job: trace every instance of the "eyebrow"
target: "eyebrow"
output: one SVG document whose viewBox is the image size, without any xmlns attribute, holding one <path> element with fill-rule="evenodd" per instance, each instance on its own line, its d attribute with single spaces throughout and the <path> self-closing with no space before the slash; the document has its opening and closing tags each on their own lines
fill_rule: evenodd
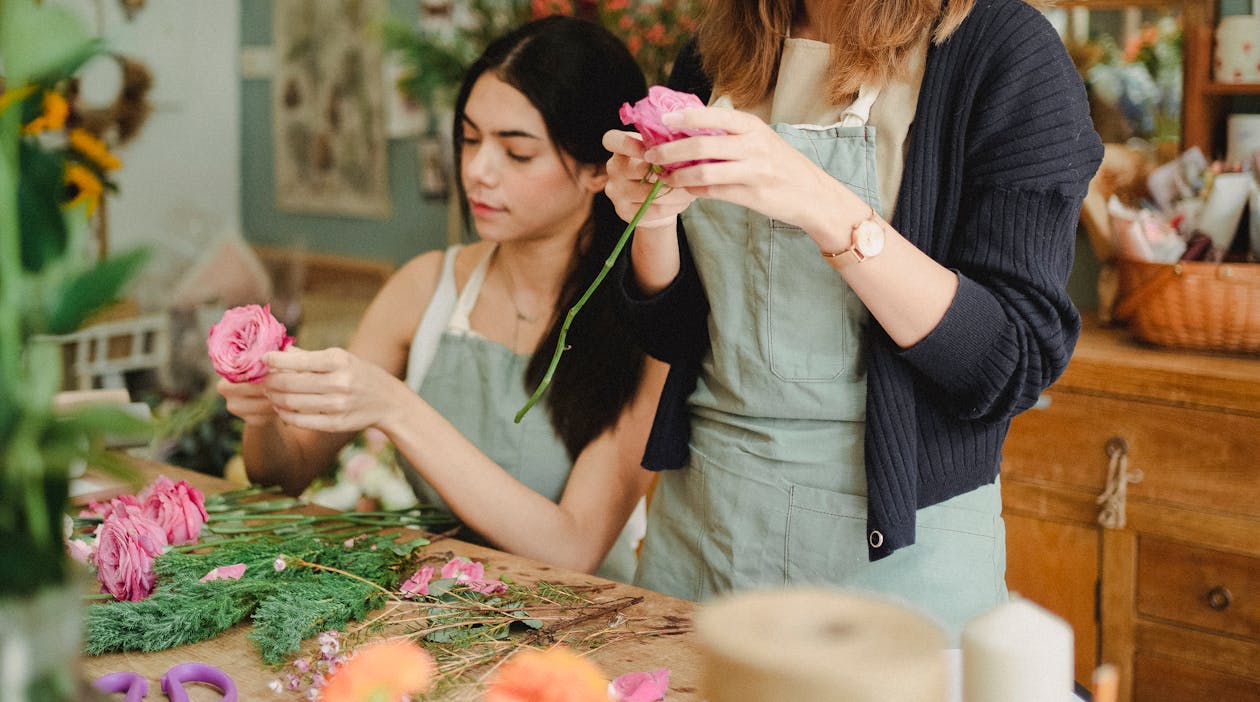
<svg viewBox="0 0 1260 702">
<path fill-rule="evenodd" d="M 505 130 L 500 130 L 492 132 L 493 135 L 500 138 L 511 138 L 516 137 L 533 139 L 538 140 L 540 137 L 527 131 L 516 129 L 509 129 Z M 471 120 L 467 115 L 463 115 L 463 122 L 474 129 L 480 129 L 473 120 Z"/>
</svg>

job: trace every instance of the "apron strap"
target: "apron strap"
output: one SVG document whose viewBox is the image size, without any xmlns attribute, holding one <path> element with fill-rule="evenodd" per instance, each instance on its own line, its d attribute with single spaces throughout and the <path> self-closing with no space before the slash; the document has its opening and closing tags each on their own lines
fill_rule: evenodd
<svg viewBox="0 0 1260 702">
<path fill-rule="evenodd" d="M 435 357 L 443 333 L 449 328 L 458 325 L 465 331 L 469 328 L 468 316 L 476 300 L 486 272 L 490 258 L 496 247 L 481 261 L 457 299 L 454 272 L 455 258 L 462 245 L 455 245 L 448 248 L 445 252 L 440 276 L 432 297 L 413 338 L 409 352 L 405 381 L 417 393 Z"/>
<path fill-rule="evenodd" d="M 855 101 L 842 111 L 839 123 L 841 127 L 865 126 L 869 120 L 871 108 L 878 97 L 881 89 L 877 86 L 862 84 L 859 89 L 859 93 Z"/>
</svg>

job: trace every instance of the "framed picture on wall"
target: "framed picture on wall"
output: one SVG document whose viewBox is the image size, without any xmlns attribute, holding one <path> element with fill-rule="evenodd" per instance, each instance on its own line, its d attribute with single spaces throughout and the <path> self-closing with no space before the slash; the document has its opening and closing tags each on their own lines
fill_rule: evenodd
<svg viewBox="0 0 1260 702">
<path fill-rule="evenodd" d="M 376 27 L 387 8 L 384 0 L 347 3 L 336 0 L 275 0 L 273 30 L 277 65 L 272 86 L 276 205 L 282 211 L 385 219 L 390 216 L 382 42 Z"/>
</svg>

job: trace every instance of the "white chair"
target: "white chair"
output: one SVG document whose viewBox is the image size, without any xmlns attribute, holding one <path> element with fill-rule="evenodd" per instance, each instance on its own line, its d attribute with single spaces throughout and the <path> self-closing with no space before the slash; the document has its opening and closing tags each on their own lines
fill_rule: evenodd
<svg viewBox="0 0 1260 702">
<path fill-rule="evenodd" d="M 68 334 L 46 337 L 62 346 L 70 356 L 65 387 L 70 390 L 117 389 L 126 388 L 126 374 L 139 371 L 153 371 L 159 384 L 165 386 L 168 379 L 171 347 L 168 314 L 161 313 L 99 323 Z"/>
</svg>

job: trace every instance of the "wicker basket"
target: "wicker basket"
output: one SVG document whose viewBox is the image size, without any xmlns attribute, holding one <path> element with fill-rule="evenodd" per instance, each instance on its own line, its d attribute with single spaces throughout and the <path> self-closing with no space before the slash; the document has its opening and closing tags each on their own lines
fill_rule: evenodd
<svg viewBox="0 0 1260 702">
<path fill-rule="evenodd" d="M 1260 352 L 1260 264 L 1189 262 L 1165 264 L 1118 260 L 1119 289 L 1112 317 L 1126 323 L 1137 337 L 1156 345 L 1205 350 L 1254 353 Z"/>
</svg>

